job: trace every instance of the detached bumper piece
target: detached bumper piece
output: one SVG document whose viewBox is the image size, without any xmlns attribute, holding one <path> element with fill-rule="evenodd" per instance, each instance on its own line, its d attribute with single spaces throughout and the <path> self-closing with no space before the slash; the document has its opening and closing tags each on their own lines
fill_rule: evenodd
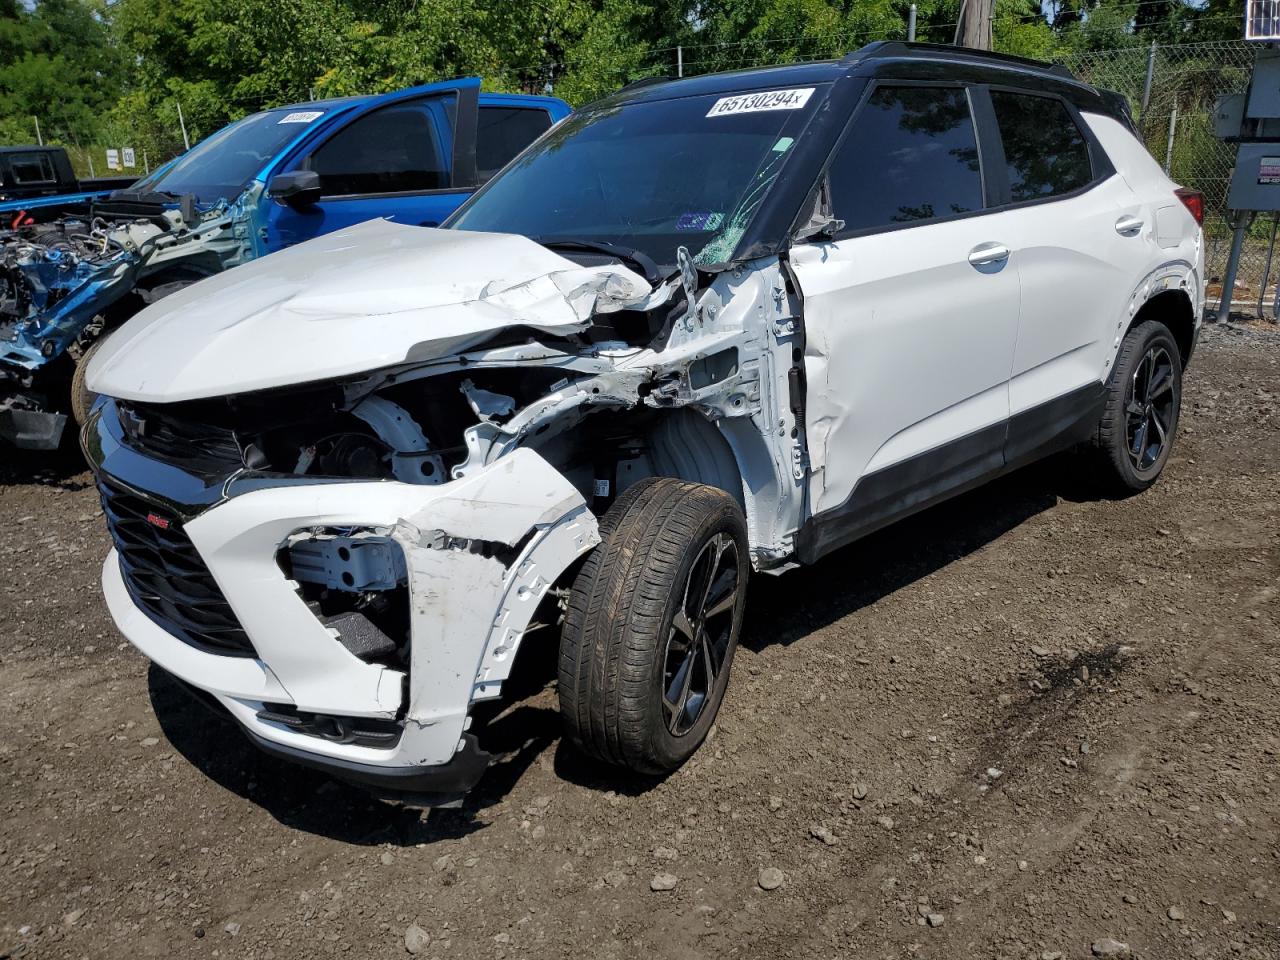
<svg viewBox="0 0 1280 960">
<path fill-rule="evenodd" d="M 20 449 L 44 451 L 54 451 L 59 448 L 64 428 L 68 419 L 66 415 L 11 407 L 7 409 L 0 409 L 0 438 Z"/>
</svg>

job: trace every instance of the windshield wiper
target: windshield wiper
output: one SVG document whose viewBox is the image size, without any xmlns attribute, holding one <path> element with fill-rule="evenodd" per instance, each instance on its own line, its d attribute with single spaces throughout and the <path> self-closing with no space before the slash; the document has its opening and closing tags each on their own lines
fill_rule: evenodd
<svg viewBox="0 0 1280 960">
<path fill-rule="evenodd" d="M 664 279 L 663 273 L 653 259 L 640 250 L 603 241 L 575 238 L 552 238 L 530 237 L 537 243 L 549 249 L 574 249 L 602 253 L 617 259 L 629 261 L 641 267 L 647 282 L 654 286 Z"/>
</svg>

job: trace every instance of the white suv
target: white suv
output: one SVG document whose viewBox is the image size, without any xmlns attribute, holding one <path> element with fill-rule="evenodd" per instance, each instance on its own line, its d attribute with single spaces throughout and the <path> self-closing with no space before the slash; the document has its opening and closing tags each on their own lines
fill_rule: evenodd
<svg viewBox="0 0 1280 960">
<path fill-rule="evenodd" d="M 150 659 L 227 710 L 262 749 L 416 802 L 454 802 L 480 778 L 489 759 L 475 734 L 526 649 L 559 642 L 559 702 L 567 733 L 586 753 L 640 772 L 664 773 L 691 756 L 717 715 L 741 627 L 747 576 L 812 562 L 874 529 L 1060 448 L 1092 446 L 1098 477 L 1118 493 L 1141 491 L 1159 477 L 1176 434 L 1182 377 L 1202 316 L 1201 197 L 1170 183 L 1136 137 L 1124 100 L 1039 63 L 952 48 L 886 43 L 828 62 L 634 85 L 563 120 L 475 194 L 441 230 L 375 221 L 294 247 L 192 286 L 148 308 L 105 344 L 88 371 L 101 400 L 83 433 L 115 544 L 102 572 L 107 601 L 120 630 Z"/>
</svg>

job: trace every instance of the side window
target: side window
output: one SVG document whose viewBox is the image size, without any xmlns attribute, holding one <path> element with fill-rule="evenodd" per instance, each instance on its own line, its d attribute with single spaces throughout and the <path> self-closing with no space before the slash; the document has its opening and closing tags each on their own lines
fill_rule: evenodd
<svg viewBox="0 0 1280 960">
<path fill-rule="evenodd" d="M 449 187 L 454 97 L 450 95 L 394 104 L 363 116 L 339 131 L 316 150 L 304 163 L 304 167 L 320 174 L 322 195 L 333 196 L 424 191 Z"/>
<path fill-rule="evenodd" d="M 11 172 L 15 185 L 52 183 L 56 181 L 56 177 L 51 160 L 46 154 L 38 153 L 14 154 L 10 156 L 9 163 Z"/>
<path fill-rule="evenodd" d="M 487 179 L 503 167 L 522 150 L 551 126 L 551 117 L 545 109 L 538 109 L 480 105 L 478 112 L 478 125 L 476 147 L 477 173 L 482 180 Z"/>
<path fill-rule="evenodd" d="M 1018 202 L 1068 193 L 1087 185 L 1092 178 L 1088 145 L 1065 105 L 1056 99 L 1016 93 L 992 91 L 991 95 L 1005 153 L 1012 200 Z"/>
<path fill-rule="evenodd" d="M 878 87 L 856 117 L 848 135 L 833 160 L 829 175 L 833 215 L 845 221 L 845 230 L 857 230 L 950 216 L 982 209 L 983 193 L 977 143 L 966 92 L 958 87 Z"/>
</svg>

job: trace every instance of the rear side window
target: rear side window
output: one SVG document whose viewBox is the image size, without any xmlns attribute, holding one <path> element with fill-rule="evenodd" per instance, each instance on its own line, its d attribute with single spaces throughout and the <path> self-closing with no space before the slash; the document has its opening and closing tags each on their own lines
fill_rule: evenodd
<svg viewBox="0 0 1280 960">
<path fill-rule="evenodd" d="M 546 110 L 497 106 L 480 106 L 478 113 L 478 123 L 476 149 L 477 172 L 481 179 L 487 179 L 492 176 L 551 126 L 551 119 Z"/>
<path fill-rule="evenodd" d="M 56 177 L 51 160 L 47 154 L 32 153 L 30 154 L 14 154 L 10 156 L 9 163 L 13 180 L 16 185 L 42 184 L 56 182 Z"/>
<path fill-rule="evenodd" d="M 450 140 L 454 112 L 453 95 L 399 103 L 379 109 L 356 120 L 330 138 L 309 157 L 303 167 L 320 173 L 322 195 L 329 196 L 413 192 L 447 188 L 450 184 L 450 153 L 446 145 Z"/>
<path fill-rule="evenodd" d="M 829 171 L 833 215 L 844 220 L 846 232 L 951 216 L 980 210 L 984 203 L 978 149 L 967 94 L 961 88 L 906 86 L 877 88 L 857 116 Z"/>
<path fill-rule="evenodd" d="M 1092 178 L 1088 145 L 1065 105 L 1057 99 L 992 90 L 991 96 L 1002 140 L 1013 202 L 1025 201 L 1069 193 L 1088 184 Z"/>
</svg>

